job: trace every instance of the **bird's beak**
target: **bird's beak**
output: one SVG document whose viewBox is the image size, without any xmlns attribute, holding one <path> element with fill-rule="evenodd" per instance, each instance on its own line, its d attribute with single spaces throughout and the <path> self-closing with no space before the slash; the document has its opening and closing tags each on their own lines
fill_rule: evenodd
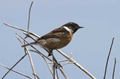
<svg viewBox="0 0 120 79">
<path fill-rule="evenodd" d="M 85 28 L 81 26 L 80 26 L 80 28 Z"/>
</svg>

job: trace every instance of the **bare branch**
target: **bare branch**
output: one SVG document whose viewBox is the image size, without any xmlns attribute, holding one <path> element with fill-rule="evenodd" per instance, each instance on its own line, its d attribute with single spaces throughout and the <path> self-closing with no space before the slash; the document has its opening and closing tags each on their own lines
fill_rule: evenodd
<svg viewBox="0 0 120 79">
<path fill-rule="evenodd" d="M 16 32 L 16 37 L 21 44 L 23 44 L 23 43 L 19 38 L 18 34 Z"/>
<path fill-rule="evenodd" d="M 28 47 L 23 47 L 27 50 L 25 51 L 28 55 L 28 56 L 31 66 L 34 76 L 35 79 L 38 79 L 36 75 L 35 67 L 34 66 L 31 54 L 30 53 L 27 48 Z"/>
<path fill-rule="evenodd" d="M 49 70 L 53 76 L 53 72 L 51 68 L 50 67 L 50 66 L 45 58 L 43 56 L 43 58 L 47 65 Z M 57 79 L 56 76 L 55 79 Z"/>
<path fill-rule="evenodd" d="M 55 79 L 55 71 L 56 67 L 55 63 L 56 65 L 54 58 L 54 57 L 52 53 L 52 59 L 53 69 L 52 67 L 53 73 L 53 79 Z"/>
<path fill-rule="evenodd" d="M 38 79 L 38 77 L 36 73 L 35 68 L 33 62 L 32 57 L 30 53 L 31 52 L 29 52 L 27 47 L 24 47 L 24 50 L 25 52 L 28 56 L 31 66 L 34 76 L 35 79 Z M 30 22 L 30 18 L 31 10 L 33 2 L 32 0 L 29 10 L 28 19 L 28 27 L 27 32 L 29 36 L 29 32 Z"/>
<path fill-rule="evenodd" d="M 33 1 L 32 1 L 29 9 L 28 20 L 28 28 L 27 29 L 29 35 L 29 32 L 30 22 L 31 10 L 33 3 Z"/>
<path fill-rule="evenodd" d="M 3 79 L 4 79 L 9 72 L 19 63 L 23 58 L 24 60 L 24 57 L 28 54 L 26 54 L 20 58 L 12 67 L 8 70 L 2 78 Z"/>
<path fill-rule="evenodd" d="M 4 23 L 4 25 L 8 26 L 15 29 L 28 33 L 28 31 L 24 29 L 20 28 L 16 26 L 11 25 L 7 23 Z M 39 38 L 39 35 L 35 34 L 36 33 L 29 32 L 29 34 L 34 36 L 38 38 Z"/>
<path fill-rule="evenodd" d="M 19 35 L 17 33 L 18 38 L 19 37 L 32 47 L 34 49 L 35 49 L 35 51 L 33 50 L 29 50 L 38 54 L 39 54 L 39 55 L 44 57 L 51 61 L 53 61 L 46 56 L 40 52 L 40 51 L 30 44 L 23 38 Z"/>
<path fill-rule="evenodd" d="M 114 60 L 114 66 L 112 75 L 112 79 L 114 79 L 115 72 L 116 66 L 116 57 Z"/>
<path fill-rule="evenodd" d="M 46 59 L 47 59 L 52 62 L 53 61 L 49 58 L 45 56 L 42 56 L 39 52 L 34 50 L 29 50 L 38 54 L 43 58 L 47 65 L 49 70 L 53 76 L 53 72 L 52 69 Z M 58 79 L 56 77 L 55 75 L 55 79 Z"/>
<path fill-rule="evenodd" d="M 43 54 L 39 51 L 35 49 L 36 50 L 30 50 L 28 51 L 34 52 L 41 56 L 42 57 L 46 58 L 47 59 L 52 62 L 52 60 L 48 57 Z M 33 45 L 33 47 L 34 47 L 34 46 Z"/>
<path fill-rule="evenodd" d="M 35 79 L 38 79 L 36 75 L 35 67 L 34 66 L 32 58 L 30 52 L 29 52 L 27 47 L 24 47 L 24 50 L 26 54 L 27 54 L 30 61 L 31 66 L 34 76 Z M 16 34 L 17 37 L 20 37 L 20 35 Z M 22 45 L 24 44 L 22 43 L 21 41 Z M 19 40 L 20 40 L 20 39 L 19 38 Z"/>
<path fill-rule="evenodd" d="M 56 63 L 56 64 L 58 68 L 61 72 L 65 78 L 66 79 L 68 79 L 62 68 Z M 30 51 L 37 53 L 41 56 L 43 54 L 40 54 L 38 50 L 33 46 L 31 44 L 31 48 L 32 47 L 37 51 L 31 50 Z M 44 60 L 45 60 L 46 57 L 48 60 L 52 62 L 52 60 L 45 56 L 42 56 Z M 53 75 L 53 72 L 49 67 L 50 71 Z M 48 68 L 49 66 L 49 62 L 48 64 L 47 62 Z M 56 79 L 56 77 L 54 78 Z M 46 62 L 47 61 L 45 61 L 45 62 Z"/>
<path fill-rule="evenodd" d="M 22 73 L 15 70 L 10 70 L 12 71 L 16 73 L 25 77 L 29 79 L 32 79 L 30 77 Z M 9 70 L 11 69 L 10 68 L 0 63 L 1 66 Z"/>
<path fill-rule="evenodd" d="M 68 78 L 65 73 L 61 67 L 57 65 L 58 68 L 63 75 L 65 79 L 69 79 Z"/>
<path fill-rule="evenodd" d="M 84 68 L 72 58 L 68 56 L 63 52 L 61 50 L 57 49 L 58 52 L 66 58 L 75 65 L 83 71 L 90 77 L 93 79 L 96 79 L 93 75 Z"/>
<path fill-rule="evenodd" d="M 103 79 L 106 79 L 106 76 L 108 64 L 111 52 L 114 41 L 114 39 L 113 37 L 111 44 L 109 51 L 109 52 L 106 62 L 105 70 Z"/>
</svg>

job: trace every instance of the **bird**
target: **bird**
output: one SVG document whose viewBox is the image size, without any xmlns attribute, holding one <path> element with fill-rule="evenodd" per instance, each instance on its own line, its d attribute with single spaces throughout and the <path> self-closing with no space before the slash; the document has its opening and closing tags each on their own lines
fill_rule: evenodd
<svg viewBox="0 0 120 79">
<path fill-rule="evenodd" d="M 51 56 L 53 54 L 53 50 L 62 48 L 69 44 L 73 37 L 73 34 L 79 29 L 84 27 L 78 25 L 77 23 L 73 22 L 69 22 L 55 29 L 44 35 L 40 37 L 35 41 L 28 44 L 25 44 L 21 46 L 24 47 L 31 45 L 39 45 L 45 48 L 48 52 L 48 56 Z"/>
</svg>

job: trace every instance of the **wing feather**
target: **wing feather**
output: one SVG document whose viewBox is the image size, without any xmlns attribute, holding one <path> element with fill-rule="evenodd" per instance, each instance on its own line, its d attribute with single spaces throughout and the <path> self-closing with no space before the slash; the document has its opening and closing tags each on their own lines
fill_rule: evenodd
<svg viewBox="0 0 120 79">
<path fill-rule="evenodd" d="M 64 38 L 68 36 L 70 34 L 68 33 L 70 32 L 66 31 L 67 30 L 62 27 L 61 27 L 59 28 L 58 28 L 52 31 L 38 39 L 38 40 L 43 39 L 56 38 Z"/>
</svg>

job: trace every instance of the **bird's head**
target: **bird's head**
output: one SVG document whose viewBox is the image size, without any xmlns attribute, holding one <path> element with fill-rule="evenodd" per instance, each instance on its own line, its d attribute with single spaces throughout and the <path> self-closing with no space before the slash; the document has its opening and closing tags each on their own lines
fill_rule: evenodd
<svg viewBox="0 0 120 79">
<path fill-rule="evenodd" d="M 79 26 L 78 24 L 73 22 L 70 22 L 63 25 L 63 26 L 67 27 L 74 33 L 79 29 L 84 27 Z"/>
</svg>

